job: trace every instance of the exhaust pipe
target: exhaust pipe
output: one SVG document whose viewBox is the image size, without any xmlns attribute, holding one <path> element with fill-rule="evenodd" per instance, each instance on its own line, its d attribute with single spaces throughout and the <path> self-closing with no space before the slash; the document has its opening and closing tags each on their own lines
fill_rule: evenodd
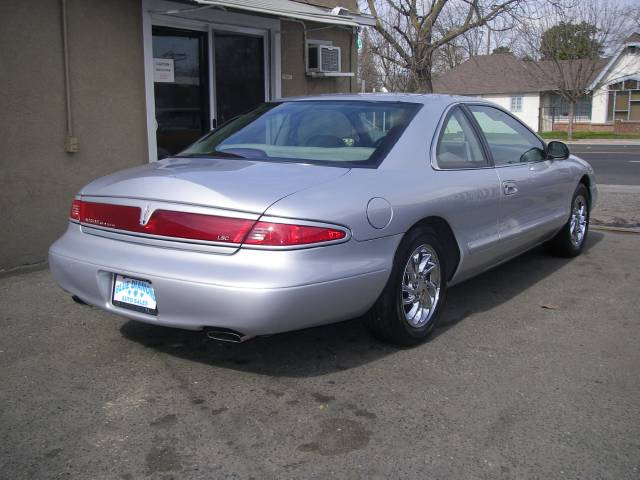
<svg viewBox="0 0 640 480">
<path fill-rule="evenodd" d="M 235 343 L 241 343 L 247 340 L 252 337 L 245 336 L 240 333 L 230 329 L 220 328 L 211 328 L 206 330 L 206 336 L 211 339 L 224 342 Z"/>
</svg>

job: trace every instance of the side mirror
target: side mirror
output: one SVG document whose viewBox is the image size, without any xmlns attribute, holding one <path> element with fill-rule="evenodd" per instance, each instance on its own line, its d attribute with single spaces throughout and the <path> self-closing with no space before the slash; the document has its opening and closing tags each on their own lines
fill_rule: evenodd
<svg viewBox="0 0 640 480">
<path fill-rule="evenodd" d="M 555 160 L 563 160 L 569 158 L 570 152 L 568 147 L 565 143 L 558 141 L 552 141 L 548 143 L 545 151 L 547 158 Z"/>
</svg>

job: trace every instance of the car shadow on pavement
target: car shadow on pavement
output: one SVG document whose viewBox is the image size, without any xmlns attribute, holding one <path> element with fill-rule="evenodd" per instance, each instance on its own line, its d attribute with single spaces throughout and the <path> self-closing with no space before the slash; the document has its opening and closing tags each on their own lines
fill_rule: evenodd
<svg viewBox="0 0 640 480">
<path fill-rule="evenodd" d="M 172 356 L 221 368 L 226 368 L 251 373 L 279 377 L 314 377 L 359 366 L 398 352 L 398 348 L 376 341 L 368 332 L 360 318 L 346 322 L 254 339 L 240 344 L 231 344 L 208 339 L 203 333 L 156 326 L 133 321 L 124 322 L 120 330 L 123 336 L 146 347 Z M 490 310 L 506 302 L 547 277 L 571 260 L 550 256 L 541 246 L 479 276 L 451 288 L 438 327 L 425 345 L 447 332 L 473 313 Z M 605 236 L 598 232 L 590 232 L 584 254 Z"/>
<path fill-rule="evenodd" d="M 507 302 L 512 298 L 544 279 L 573 260 L 572 259 L 557 257 L 548 253 L 544 246 L 540 246 L 501 265 L 453 287 L 448 291 L 446 305 L 437 329 L 430 337 L 430 341 L 445 333 L 473 313 L 486 311 Z M 604 239 L 604 234 L 600 232 L 590 231 L 582 255 L 588 255 L 590 249 Z"/>
</svg>

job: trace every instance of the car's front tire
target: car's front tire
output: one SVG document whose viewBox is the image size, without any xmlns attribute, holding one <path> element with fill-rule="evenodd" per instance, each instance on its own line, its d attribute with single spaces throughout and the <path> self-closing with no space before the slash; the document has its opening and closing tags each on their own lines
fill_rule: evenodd
<svg viewBox="0 0 640 480">
<path fill-rule="evenodd" d="M 570 216 L 567 222 L 554 238 L 548 242 L 548 246 L 552 254 L 564 257 L 575 257 L 581 253 L 586 242 L 589 226 L 590 213 L 589 194 L 587 187 L 581 182 L 576 189 L 572 198 Z"/>
<path fill-rule="evenodd" d="M 444 301 L 447 287 L 446 277 L 445 252 L 435 230 L 429 227 L 420 227 L 409 232 L 398 247 L 390 277 L 380 297 L 366 316 L 366 324 L 378 339 L 401 346 L 412 346 L 424 341 L 435 328 L 442 305 Z"/>
</svg>

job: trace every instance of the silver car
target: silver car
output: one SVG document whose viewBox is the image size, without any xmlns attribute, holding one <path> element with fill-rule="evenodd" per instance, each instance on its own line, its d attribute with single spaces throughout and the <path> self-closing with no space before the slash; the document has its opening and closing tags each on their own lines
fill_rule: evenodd
<svg viewBox="0 0 640 480">
<path fill-rule="evenodd" d="M 50 269 L 58 284 L 78 300 L 135 320 L 160 325 L 206 331 L 210 337 L 232 342 L 364 316 L 375 336 L 400 345 L 417 344 L 435 328 L 448 288 L 545 242 L 556 255 L 575 256 L 583 249 L 597 192 L 592 168 L 558 141 L 547 144 L 507 111 L 480 99 L 436 95 L 364 94 L 296 98 L 267 103 L 213 131 L 182 152 L 165 159 L 103 177 L 85 186 L 73 200 L 67 232 L 49 248 Z"/>
</svg>

